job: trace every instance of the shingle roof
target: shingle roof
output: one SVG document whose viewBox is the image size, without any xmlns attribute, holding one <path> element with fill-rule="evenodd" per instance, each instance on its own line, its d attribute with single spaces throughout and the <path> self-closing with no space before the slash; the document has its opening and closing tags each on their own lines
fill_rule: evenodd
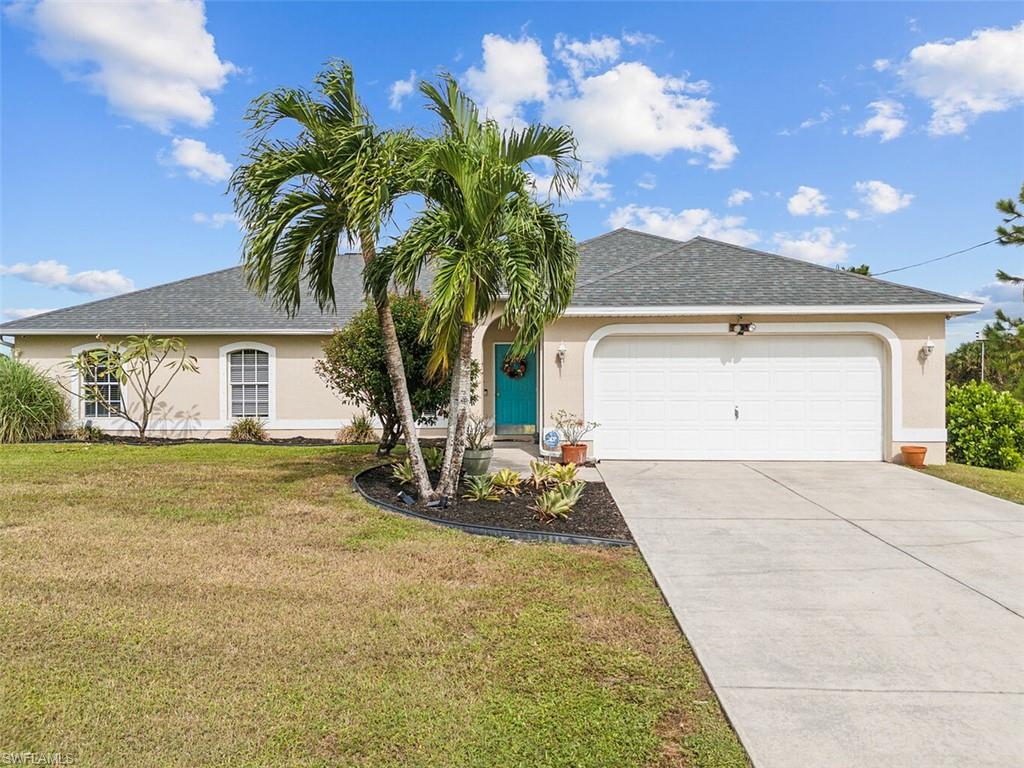
<svg viewBox="0 0 1024 768">
<path fill-rule="evenodd" d="M 361 275 L 362 261 L 358 254 L 343 254 L 336 259 L 334 274 L 337 311 L 322 313 L 308 291 L 303 289 L 299 311 L 292 318 L 275 308 L 269 298 L 262 300 L 247 288 L 241 266 L 226 269 L 96 301 L 32 316 L 0 325 L 2 332 L 12 334 L 23 329 L 81 330 L 87 332 L 109 331 L 228 330 L 328 330 L 343 324 L 364 306 Z"/>
<path fill-rule="evenodd" d="M 681 242 L 621 228 L 581 244 L 581 264 L 572 305 L 581 306 L 796 306 L 965 304 L 968 308 L 974 302 L 953 296 L 892 283 L 791 258 L 700 237 Z"/>
<path fill-rule="evenodd" d="M 961 304 L 970 312 L 974 303 L 961 298 L 892 283 L 700 237 L 683 242 L 621 228 L 580 243 L 581 259 L 572 307 L 652 307 L 835 306 L 864 305 L 877 306 Z M 145 331 L 326 331 L 343 324 L 364 305 L 359 254 L 347 254 L 338 258 L 335 266 L 336 312 L 322 313 L 305 290 L 298 313 L 291 318 L 248 290 L 240 266 L 1 324 L 0 333 L 16 335 L 18 331 L 140 332 Z"/>
</svg>

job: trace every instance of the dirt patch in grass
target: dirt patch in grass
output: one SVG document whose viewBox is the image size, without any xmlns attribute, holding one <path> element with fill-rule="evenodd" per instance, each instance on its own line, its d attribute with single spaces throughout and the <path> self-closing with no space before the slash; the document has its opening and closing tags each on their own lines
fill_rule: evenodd
<svg viewBox="0 0 1024 768">
<path fill-rule="evenodd" d="M 352 475 L 373 462 L 372 449 L 187 444 L 155 451 L 126 444 L 0 446 L 0 633 L 4 640 L 0 679 L 0 751 L 71 754 L 80 766 L 268 765 L 439 768 L 636 768 L 659 765 L 735 768 L 748 765 L 741 747 L 709 696 L 703 676 L 636 550 L 520 544 L 466 535 L 385 512 L 364 502 L 351 488 Z"/>
<path fill-rule="evenodd" d="M 518 495 L 507 494 L 500 497 L 500 501 L 472 501 L 462 498 L 463 489 L 460 485 L 457 499 L 445 509 L 435 508 L 427 509 L 415 508 L 417 512 L 448 521 L 518 530 L 560 534 L 564 533 L 632 541 L 632 536 L 613 498 L 603 482 L 587 482 L 582 496 L 568 519 L 545 522 L 538 520 L 532 508 L 535 502 L 535 493 L 525 485 Z M 383 465 L 362 473 L 358 479 L 360 486 L 370 497 L 402 508 L 402 503 L 397 497 L 402 488 L 391 476 L 391 466 Z"/>
</svg>

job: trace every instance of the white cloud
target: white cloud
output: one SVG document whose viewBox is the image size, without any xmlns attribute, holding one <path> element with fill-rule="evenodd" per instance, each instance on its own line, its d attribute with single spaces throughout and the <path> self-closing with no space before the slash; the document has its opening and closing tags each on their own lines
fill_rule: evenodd
<svg viewBox="0 0 1024 768">
<path fill-rule="evenodd" d="M 198 0 L 134 3 L 65 2 L 56 0 L 45 0 L 20 7 L 13 17 L 25 19 L 39 36 L 38 48 L 42 56 L 71 80 L 80 81 L 105 97 L 113 111 L 161 131 L 168 131 L 174 122 L 184 121 L 196 126 L 206 126 L 214 116 L 214 106 L 208 94 L 221 90 L 228 76 L 238 70 L 233 64 L 218 57 L 213 36 L 207 31 L 204 4 Z"/>
<path fill-rule="evenodd" d="M 603 179 L 607 177 L 607 171 L 604 167 L 591 164 L 583 164 L 580 173 L 576 190 L 568 195 L 568 201 L 607 201 L 612 199 L 612 185 Z M 551 188 L 552 176 L 548 173 L 531 173 L 536 197 L 543 199 L 547 199 Z"/>
<path fill-rule="evenodd" d="M 990 28 L 974 31 L 968 39 L 928 43 L 914 48 L 898 69 L 903 84 L 917 96 L 930 102 L 933 111 L 928 130 L 933 135 L 960 134 L 965 132 L 969 124 L 981 114 L 1006 110 L 1024 103 L 1024 68 L 1021 64 L 1024 47 L 1024 21 L 1009 29 Z"/>
<path fill-rule="evenodd" d="M 468 89 L 489 116 L 504 125 L 510 125 L 521 119 L 523 102 L 544 101 L 549 95 L 548 62 L 539 42 L 528 36 L 515 41 L 494 34 L 486 34 L 483 39 L 483 68 L 472 67 L 464 74 Z"/>
<path fill-rule="evenodd" d="M 887 142 L 900 136 L 908 125 L 904 115 L 904 106 L 898 102 L 891 100 L 884 99 L 869 103 L 868 108 L 875 113 L 856 129 L 855 134 L 863 136 L 869 136 L 874 133 L 879 134 L 881 142 Z"/>
<path fill-rule="evenodd" d="M 7 266 L 0 265 L 0 274 L 12 275 L 36 284 L 53 288 L 66 288 L 78 293 L 95 294 L 108 294 L 121 293 L 132 290 L 134 286 L 132 281 L 121 274 L 117 269 L 107 270 L 89 270 L 72 273 L 67 265 L 60 263 L 55 260 L 43 260 L 31 264 L 22 262 Z"/>
<path fill-rule="evenodd" d="M 556 95 L 545 104 L 543 115 L 544 122 L 571 125 L 579 142 L 582 155 L 598 163 L 616 156 L 636 154 L 660 157 L 676 150 L 684 150 L 707 158 L 709 166 L 716 169 L 728 166 L 739 152 L 726 128 L 714 124 L 712 120 L 713 104 L 705 98 L 690 95 L 707 89 L 705 82 L 690 83 L 680 78 L 659 76 L 644 64 L 637 62 L 624 62 L 605 72 L 580 79 L 573 92 Z"/>
<path fill-rule="evenodd" d="M 624 32 L 622 38 L 623 42 L 630 46 L 634 46 L 649 47 L 661 42 L 660 38 L 652 34 L 640 32 Z"/>
<path fill-rule="evenodd" d="M 484 35 L 482 64 L 470 68 L 463 76 L 468 90 L 491 118 L 506 126 L 522 124 L 526 108 L 533 106 L 543 123 L 570 125 L 576 136 L 584 165 L 579 192 L 574 199 L 610 200 L 612 185 L 606 181 L 610 159 L 635 154 L 659 158 L 679 149 L 692 153 L 689 162 L 717 169 L 728 166 L 739 153 L 727 129 L 713 122 L 714 104 L 705 97 L 710 87 L 706 81 L 690 81 L 684 77 L 660 76 L 640 62 L 622 62 L 600 72 L 621 57 L 623 41 L 629 45 L 649 45 L 657 39 L 637 33 L 620 38 L 602 37 L 583 42 L 559 34 L 554 44 L 556 58 L 569 70 L 570 79 L 552 80 L 548 59 L 538 41 L 529 37 L 511 39 L 492 34 Z M 537 173 L 538 188 L 543 187 L 544 175 Z"/>
<path fill-rule="evenodd" d="M 680 240 L 689 240 L 697 235 L 745 246 L 753 244 L 759 239 L 757 233 L 744 227 L 746 221 L 744 217 L 736 216 L 716 217 L 709 209 L 686 209 L 675 212 L 663 207 L 645 207 L 632 204 L 615 209 L 606 221 L 613 228 L 626 227 Z"/>
<path fill-rule="evenodd" d="M 781 254 L 818 264 L 831 264 L 840 263 L 846 260 L 850 245 L 837 239 L 833 231 L 827 227 L 818 227 L 809 231 L 793 235 L 786 233 L 775 233 L 774 241 Z"/>
<path fill-rule="evenodd" d="M 831 212 L 827 205 L 827 197 L 819 189 L 801 185 L 795 194 L 789 198 L 787 206 L 789 212 L 796 216 L 804 216 L 808 215 L 821 216 L 827 215 Z"/>
<path fill-rule="evenodd" d="M 222 229 L 227 223 L 234 223 L 240 226 L 240 222 L 234 213 L 226 212 L 204 213 L 206 212 L 197 212 L 192 215 L 192 220 L 196 223 L 206 225 L 213 229 Z"/>
<path fill-rule="evenodd" d="M 801 122 L 798 128 L 802 130 L 827 122 L 832 116 L 832 111 L 828 109 L 821 111 L 817 117 L 808 118 Z"/>
<path fill-rule="evenodd" d="M 846 209 L 845 214 L 846 218 L 850 220 L 857 220 L 861 218 L 861 212 L 855 209 Z"/>
<path fill-rule="evenodd" d="M 173 164 L 184 168 L 190 178 L 210 182 L 219 182 L 227 180 L 230 176 L 232 167 L 223 155 L 209 150 L 204 142 L 188 138 L 173 138 L 170 157 L 163 159 L 165 163 Z"/>
<path fill-rule="evenodd" d="M 856 182 L 854 188 L 859 193 L 862 202 L 871 212 L 879 214 L 889 214 L 909 206 L 914 196 L 908 193 L 903 193 L 896 188 L 884 182 L 876 180 Z"/>
<path fill-rule="evenodd" d="M 639 188 L 646 190 L 650 190 L 655 189 L 657 182 L 656 176 L 651 173 L 645 173 L 636 183 Z"/>
<path fill-rule="evenodd" d="M 874 60 L 872 66 L 874 70 L 879 72 L 883 72 L 889 69 L 891 65 L 891 60 L 884 58 L 879 58 Z"/>
<path fill-rule="evenodd" d="M 53 311 L 53 308 L 6 308 L 4 311 L 4 316 L 13 319 L 21 319 L 48 312 Z"/>
<path fill-rule="evenodd" d="M 959 294 L 963 298 L 977 301 L 985 306 L 977 313 L 952 319 L 948 324 L 947 335 L 947 351 L 950 351 L 961 343 L 974 340 L 974 333 L 993 320 L 997 309 L 1001 310 L 1011 317 L 1024 317 L 1024 301 L 1021 296 L 1020 286 L 994 281 L 976 289 Z"/>
<path fill-rule="evenodd" d="M 399 80 L 392 83 L 389 93 L 389 104 L 390 108 L 397 111 L 401 110 L 403 100 L 413 93 L 415 86 L 416 74 L 415 70 L 411 70 L 408 78 L 404 80 Z"/>
<path fill-rule="evenodd" d="M 740 206 L 751 199 L 753 194 L 746 190 L 740 189 L 733 189 L 727 200 L 727 206 L 732 207 Z"/>
<path fill-rule="evenodd" d="M 562 34 L 557 34 L 554 43 L 555 55 L 566 67 L 574 80 L 579 80 L 586 72 L 607 64 L 613 63 L 619 60 L 621 49 L 621 42 L 617 38 L 611 37 L 592 38 L 587 42 L 572 39 Z"/>
</svg>

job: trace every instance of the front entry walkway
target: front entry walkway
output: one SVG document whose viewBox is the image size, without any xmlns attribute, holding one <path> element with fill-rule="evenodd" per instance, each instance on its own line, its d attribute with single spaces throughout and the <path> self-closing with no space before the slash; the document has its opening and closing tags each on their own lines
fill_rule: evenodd
<svg viewBox="0 0 1024 768">
<path fill-rule="evenodd" d="M 1024 765 L 1024 507 L 889 464 L 855 463 L 604 462 L 599 467 L 644 556 L 757 768 L 857 768 Z"/>
</svg>

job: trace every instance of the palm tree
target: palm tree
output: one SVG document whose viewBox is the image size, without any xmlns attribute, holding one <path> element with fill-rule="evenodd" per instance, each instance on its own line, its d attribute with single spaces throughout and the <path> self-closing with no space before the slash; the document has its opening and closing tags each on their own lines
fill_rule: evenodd
<svg viewBox="0 0 1024 768">
<path fill-rule="evenodd" d="M 999 245 L 1024 245 L 1024 225 L 1017 223 L 1024 218 L 1024 214 L 1012 198 L 997 201 L 996 209 L 1005 215 L 1002 226 L 997 227 L 996 231 L 999 236 Z M 1003 270 L 998 270 L 996 274 L 997 280 L 1013 285 L 1024 286 L 1024 276 L 1010 274 Z M 1019 203 L 1024 207 L 1024 185 L 1022 185 L 1018 198 Z"/>
<path fill-rule="evenodd" d="M 383 225 L 390 219 L 395 201 L 411 190 L 415 164 L 423 143 L 406 132 L 379 130 L 356 95 L 352 69 L 343 62 L 332 62 L 316 77 L 317 93 L 287 88 L 276 89 L 255 99 L 246 115 L 253 141 L 231 180 L 235 207 L 246 232 L 243 245 L 243 260 L 248 283 L 260 296 L 271 295 L 276 304 L 292 315 L 299 308 L 301 287 L 305 282 L 321 309 L 334 306 L 333 269 L 340 245 L 358 243 L 366 269 L 376 259 L 376 245 Z M 416 427 L 387 289 L 372 295 L 387 350 L 387 367 L 421 497 L 430 493 L 430 483 L 416 435 Z M 292 121 L 300 127 L 297 137 L 287 140 L 268 136 L 281 121 Z"/>
<path fill-rule="evenodd" d="M 423 332 L 435 342 L 430 367 L 435 374 L 451 373 L 452 381 L 445 458 L 436 495 L 450 495 L 456 487 L 463 456 L 470 395 L 471 340 L 476 327 L 494 311 L 499 311 L 502 324 L 517 331 L 510 354 L 523 357 L 537 343 L 546 324 L 565 312 L 573 292 L 579 253 L 563 216 L 534 198 L 528 163 L 542 159 L 552 168 L 552 190 L 559 196 L 576 185 L 579 176 L 575 141 L 569 128 L 534 125 L 502 132 L 494 121 L 481 120 L 476 106 L 451 76 L 442 76 L 439 88 L 426 82 L 419 85 L 429 108 L 441 118 L 443 134 L 425 145 L 419 177 L 427 207 L 394 244 L 385 249 L 366 273 L 370 289 L 379 294 L 391 280 L 410 286 L 429 262 L 434 273 L 431 302 Z"/>
</svg>

